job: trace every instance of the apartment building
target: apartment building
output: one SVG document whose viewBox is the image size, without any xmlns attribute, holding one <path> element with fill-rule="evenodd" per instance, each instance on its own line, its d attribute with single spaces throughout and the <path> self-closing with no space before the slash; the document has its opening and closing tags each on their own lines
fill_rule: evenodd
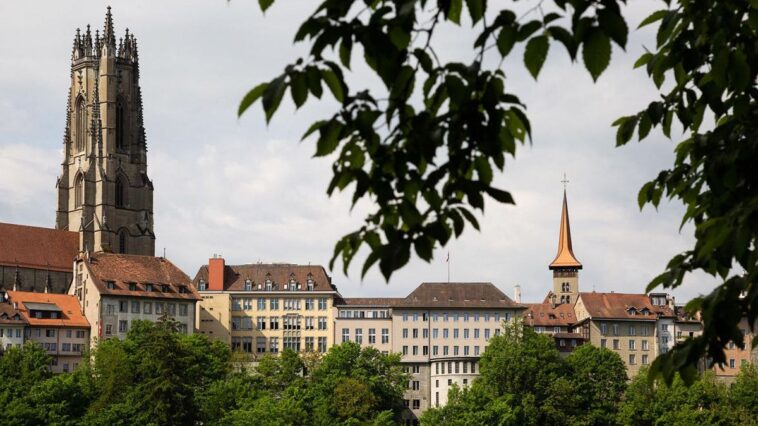
<svg viewBox="0 0 758 426">
<path fill-rule="evenodd" d="M 405 298 L 365 299 L 341 299 L 336 307 L 335 340 L 339 342 L 354 341 L 364 346 L 373 346 L 383 351 L 389 351 L 401 354 L 404 367 L 411 376 L 404 398 L 407 409 L 403 414 L 403 421 L 407 424 L 415 424 L 424 410 L 446 404 L 449 389 L 455 384 L 460 387 L 468 386 L 479 375 L 478 359 L 491 338 L 501 333 L 504 322 L 521 316 L 525 307 L 516 303 L 491 283 L 423 283 Z"/>
<path fill-rule="evenodd" d="M 743 337 L 743 348 L 741 348 L 733 342 L 729 342 L 725 350 L 726 363 L 722 366 L 714 365 L 711 366 L 716 376 L 728 380 L 730 380 L 737 376 L 742 366 L 748 363 L 755 362 L 753 359 L 757 353 L 753 349 L 752 344 L 755 337 L 753 333 L 750 329 L 748 319 L 744 316 L 739 323 L 739 328 Z"/>
<path fill-rule="evenodd" d="M 4 351 L 14 347 L 19 347 L 23 345 L 24 339 L 24 331 L 28 323 L 18 310 L 13 308 L 12 304 L 5 300 L 5 292 L 0 292 L 0 356 Z"/>
<path fill-rule="evenodd" d="M 276 354 L 286 348 L 296 351 L 326 352 L 334 343 L 334 300 L 340 296 L 323 267 L 318 265 L 264 264 L 226 265 L 224 258 L 215 256 L 208 263 L 200 268 L 193 281 L 202 298 L 197 308 L 196 326 L 201 334 L 230 344 L 233 350 L 247 354 L 251 361 L 270 353 Z"/>
<path fill-rule="evenodd" d="M 79 301 L 79 308 L 92 326 L 91 342 L 94 346 L 97 340 L 115 337 L 124 338 L 134 320 L 156 321 L 164 314 L 171 316 L 179 323 L 179 331 L 186 334 L 193 334 L 195 326 L 196 303 L 200 300 L 200 296 L 191 283 L 190 278 L 171 262 L 161 257 L 107 253 L 99 252 L 94 254 L 82 253 L 74 261 L 74 280 L 68 292 Z"/>
<path fill-rule="evenodd" d="M 557 296 L 553 292 L 549 292 L 543 303 L 533 304 L 524 304 L 527 308 L 523 313 L 524 325 L 533 328 L 535 332 L 550 335 L 555 340 L 556 346 L 561 353 L 566 355 L 587 341 L 589 337 L 589 325 L 585 322 L 578 322 L 574 312 L 573 304 L 564 303 L 560 304 L 556 303 Z"/>
<path fill-rule="evenodd" d="M 52 357 L 51 370 L 56 373 L 73 371 L 82 360 L 82 355 L 86 350 L 89 342 L 90 324 L 81 312 L 76 297 L 69 295 L 15 291 L 8 291 L 7 295 L 8 301 L 18 311 L 29 325 L 25 330 L 24 340 L 30 340 L 39 344 Z"/>
</svg>

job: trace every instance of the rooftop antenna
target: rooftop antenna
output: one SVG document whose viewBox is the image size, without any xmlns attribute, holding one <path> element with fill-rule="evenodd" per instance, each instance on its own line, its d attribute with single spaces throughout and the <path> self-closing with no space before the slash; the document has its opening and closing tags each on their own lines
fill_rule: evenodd
<svg viewBox="0 0 758 426">
<path fill-rule="evenodd" d="M 164 247 L 163 250 L 163 257 L 165 260 L 166 256 L 166 247 Z"/>
<path fill-rule="evenodd" d="M 450 252 L 448 251 L 446 259 L 447 267 L 447 282 L 449 285 L 450 281 Z"/>
</svg>

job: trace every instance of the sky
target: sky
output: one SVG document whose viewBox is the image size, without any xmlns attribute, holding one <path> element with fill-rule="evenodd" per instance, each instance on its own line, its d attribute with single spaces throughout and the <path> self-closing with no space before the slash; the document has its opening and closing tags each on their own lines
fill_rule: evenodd
<svg viewBox="0 0 758 426">
<path fill-rule="evenodd" d="M 60 174 L 72 42 L 76 28 L 102 28 L 107 4 L 112 6 L 116 31 L 120 36 L 127 27 L 138 38 L 145 125 L 147 134 L 149 174 L 154 183 L 154 214 L 157 255 L 164 253 L 191 277 L 214 254 L 222 255 L 228 263 L 279 262 L 328 265 L 336 240 L 360 226 L 371 205 L 363 202 L 350 212 L 350 192 L 328 197 L 325 191 L 332 172 L 329 158 L 314 159 L 315 141 L 299 139 L 312 121 L 332 115 L 338 105 L 333 101 L 311 102 L 297 112 L 288 97 L 268 126 L 258 104 L 238 120 L 237 105 L 248 89 L 279 74 L 285 65 L 307 52 L 307 45 L 292 42 L 297 27 L 317 6 L 316 0 L 278 0 L 264 16 L 254 0 L 185 0 L 41 1 L 5 0 L 0 3 L 0 222 L 54 227 L 56 204 L 55 178 Z M 692 226 L 678 230 L 684 208 L 677 202 L 663 202 L 657 211 L 649 206 L 640 211 L 636 202 L 639 188 L 673 163 L 673 149 L 681 134 L 670 140 L 654 130 L 646 141 L 615 149 L 614 119 L 639 111 L 658 96 L 643 70 L 631 67 L 645 47 L 654 48 L 654 28 L 631 31 L 626 52 L 614 45 L 610 66 L 595 84 L 580 62 L 572 64 L 562 46 L 554 44 L 537 82 L 527 74 L 522 62 L 523 48 L 514 50 L 504 64 L 506 87 L 524 100 L 533 130 L 533 143 L 519 147 L 517 154 L 496 177 L 495 185 L 512 192 L 516 206 L 487 201 L 479 232 L 469 227 L 462 237 L 437 250 L 431 264 L 415 257 L 387 283 L 375 268 L 361 280 L 359 257 L 345 276 L 339 264 L 330 275 L 344 297 L 403 297 L 422 282 L 448 280 L 459 282 L 492 282 L 511 297 L 515 285 L 521 285 L 524 302 L 541 300 L 553 284 L 548 266 L 556 253 L 565 172 L 574 251 L 584 267 L 580 274 L 581 291 L 643 292 L 647 283 L 662 271 L 670 257 L 694 245 Z M 465 21 L 462 26 L 441 26 L 434 47 L 442 60 L 470 60 L 475 30 Z M 692 275 L 673 293 L 678 303 L 711 290 L 715 281 L 707 275 Z M 354 87 L 382 88 L 355 52 L 349 82 Z M 632 29 L 661 2 L 638 0 L 623 10 Z M 523 1 L 515 5 L 525 9 L 535 2 Z"/>
</svg>

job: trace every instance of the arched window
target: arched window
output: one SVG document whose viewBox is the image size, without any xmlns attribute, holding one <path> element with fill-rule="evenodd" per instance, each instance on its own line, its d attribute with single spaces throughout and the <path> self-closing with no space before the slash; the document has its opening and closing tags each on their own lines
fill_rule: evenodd
<svg viewBox="0 0 758 426">
<path fill-rule="evenodd" d="M 123 254 L 127 252 L 127 237 L 128 237 L 126 228 L 119 231 L 118 236 L 118 252 Z"/>
<path fill-rule="evenodd" d="M 75 139 L 76 151 L 79 152 L 83 151 L 85 146 L 86 132 L 86 103 L 83 97 L 79 97 L 76 104 L 75 125 Z"/>
<path fill-rule="evenodd" d="M 124 136 L 125 124 L 125 109 L 123 100 L 120 97 L 117 102 L 116 109 L 116 149 L 125 149 L 125 140 Z"/>
<path fill-rule="evenodd" d="M 79 208 L 83 205 L 84 191 L 84 179 L 82 174 L 78 174 L 75 179 L 74 188 L 74 196 L 75 208 Z"/>
<path fill-rule="evenodd" d="M 115 185 L 115 203 L 116 207 L 123 208 L 126 204 L 126 188 L 123 180 L 120 175 L 116 180 Z"/>
</svg>

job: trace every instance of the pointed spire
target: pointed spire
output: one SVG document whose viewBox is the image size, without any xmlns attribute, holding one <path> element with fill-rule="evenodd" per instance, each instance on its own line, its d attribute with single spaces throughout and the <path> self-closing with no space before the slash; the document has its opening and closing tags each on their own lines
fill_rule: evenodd
<svg viewBox="0 0 758 426">
<path fill-rule="evenodd" d="M 564 193 L 558 244 L 558 251 L 556 256 L 549 266 L 549 269 L 553 270 L 558 269 L 581 269 L 582 265 L 576 258 L 573 252 L 568 209 L 567 202 L 566 191 L 564 188 Z"/>
<path fill-rule="evenodd" d="M 110 50 L 111 54 L 115 54 L 116 45 L 116 41 L 115 34 L 113 26 L 113 20 L 110 6 L 108 6 L 105 21 L 103 36 L 104 42 Z"/>
</svg>

